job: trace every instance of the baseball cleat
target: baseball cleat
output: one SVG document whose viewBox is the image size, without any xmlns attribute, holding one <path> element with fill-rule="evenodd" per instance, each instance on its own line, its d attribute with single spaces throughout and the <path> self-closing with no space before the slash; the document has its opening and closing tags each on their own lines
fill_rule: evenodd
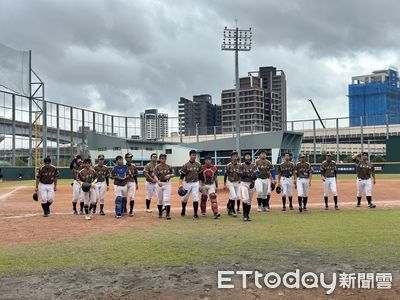
<svg viewBox="0 0 400 300">
<path fill-rule="evenodd" d="M 73 210 L 72 214 L 74 215 L 78 215 L 78 214 L 77 210 Z"/>
<path fill-rule="evenodd" d="M 282 211 L 286 211 L 286 207 L 284 207 L 283 206 Z"/>
<path fill-rule="evenodd" d="M 199 218 L 199 217 L 196 213 L 193 217 L 196 219 Z"/>
<path fill-rule="evenodd" d="M 186 210 L 182 209 L 181 214 L 181 216 L 185 216 L 185 211 Z"/>
<path fill-rule="evenodd" d="M 263 211 L 269 212 L 270 210 L 270 208 L 269 207 L 265 207 L 264 206 Z"/>
<path fill-rule="evenodd" d="M 289 208 L 290 210 L 294 210 L 294 208 L 291 204 Z"/>
<path fill-rule="evenodd" d="M 85 218 L 87 220 L 91 220 L 91 216 L 90 215 L 86 215 Z"/>
<path fill-rule="evenodd" d="M 130 211 L 129 214 L 130 217 L 133 217 L 134 216 L 134 212 L 132 211 Z"/>
<path fill-rule="evenodd" d="M 162 218 L 162 214 L 159 214 L 158 217 L 160 220 Z"/>
<path fill-rule="evenodd" d="M 238 208 L 236 214 L 241 214 L 240 208 L 239 210 Z"/>
<path fill-rule="evenodd" d="M 120 215 L 116 215 L 116 216 L 114 217 L 118 219 L 122 217 Z"/>
<path fill-rule="evenodd" d="M 299 212 L 302 212 L 303 211 L 302 207 L 299 207 Z"/>
<path fill-rule="evenodd" d="M 171 216 L 168 214 L 167 216 L 166 214 L 166 219 L 169 220 L 171 220 Z"/>
<path fill-rule="evenodd" d="M 48 217 L 48 215 L 49 214 L 45 213 L 44 212 L 43 217 Z"/>
<path fill-rule="evenodd" d="M 248 218 L 247 217 L 243 217 L 243 221 L 246 222 L 248 221 Z"/>
<path fill-rule="evenodd" d="M 325 206 L 325 210 L 329 210 L 329 206 Z"/>
<path fill-rule="evenodd" d="M 335 206 L 335 210 L 340 210 L 338 206 Z"/>
<path fill-rule="evenodd" d="M 216 213 L 214 216 L 214 219 L 217 219 L 221 216 L 220 213 Z"/>
<path fill-rule="evenodd" d="M 308 211 L 307 207 L 303 207 L 303 211 Z"/>
<path fill-rule="evenodd" d="M 359 203 L 355 206 L 358 208 L 362 207 L 361 206 L 361 204 Z"/>
<path fill-rule="evenodd" d="M 231 215 L 233 217 L 237 217 L 237 216 L 236 212 L 232 212 Z"/>
<path fill-rule="evenodd" d="M 105 215 L 104 211 L 100 211 L 100 215 L 104 216 Z"/>
<path fill-rule="evenodd" d="M 146 213 L 152 213 L 152 209 L 148 208 L 146 209 Z"/>
<path fill-rule="evenodd" d="M 201 213 L 202 218 L 203 217 L 206 217 L 206 213 Z"/>
<path fill-rule="evenodd" d="M 85 215 L 85 213 L 81 210 L 79 213 L 79 215 Z"/>
<path fill-rule="evenodd" d="M 263 210 L 264 209 L 260 206 L 258 206 L 257 211 L 258 212 L 262 212 Z"/>
<path fill-rule="evenodd" d="M 368 205 L 368 208 L 376 208 L 376 205 L 372 203 Z"/>
</svg>

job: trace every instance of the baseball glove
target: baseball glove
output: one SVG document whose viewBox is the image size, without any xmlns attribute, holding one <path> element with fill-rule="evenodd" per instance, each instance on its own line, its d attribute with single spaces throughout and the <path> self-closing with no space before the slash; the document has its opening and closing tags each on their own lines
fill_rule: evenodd
<svg viewBox="0 0 400 300">
<path fill-rule="evenodd" d="M 279 194 L 280 194 L 282 190 L 280 186 L 277 186 L 276 189 L 276 193 Z"/>
<path fill-rule="evenodd" d="M 38 201 L 38 194 L 36 193 L 34 193 L 32 197 L 34 201 Z"/>
<path fill-rule="evenodd" d="M 82 183 L 82 186 L 81 187 L 83 192 L 89 192 L 92 185 L 91 183 Z"/>
<path fill-rule="evenodd" d="M 187 190 L 182 187 L 181 186 L 178 190 L 178 195 L 182 197 L 186 195 L 187 191 Z"/>
<path fill-rule="evenodd" d="M 274 191 L 275 189 L 275 184 L 273 183 L 271 183 L 271 191 Z"/>
</svg>

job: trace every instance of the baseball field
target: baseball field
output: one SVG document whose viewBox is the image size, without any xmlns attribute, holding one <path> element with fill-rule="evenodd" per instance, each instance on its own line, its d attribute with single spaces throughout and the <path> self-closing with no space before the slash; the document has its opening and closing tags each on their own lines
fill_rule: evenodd
<svg viewBox="0 0 400 300">
<path fill-rule="evenodd" d="M 172 220 L 158 219 L 154 197 L 152 201 L 153 213 L 145 213 L 145 182 L 141 182 L 135 198 L 136 216 L 115 219 L 113 212 L 113 187 L 106 193 L 105 216 L 95 215 L 91 221 L 71 214 L 71 197 L 72 189 L 70 180 L 60 180 L 50 217 L 43 219 L 40 204 L 32 200 L 33 182 L 25 181 L 0 183 L 0 299 L 104 299 L 123 298 L 146 299 L 150 298 L 171 299 L 210 299 L 215 298 L 280 299 L 284 297 L 300 299 L 342 299 L 347 296 L 356 299 L 374 298 L 385 299 L 400 299 L 400 216 L 399 175 L 377 175 L 377 182 L 373 191 L 376 209 L 368 209 L 364 197 L 361 208 L 355 208 L 355 175 L 341 175 L 338 180 L 339 204 L 341 211 L 324 210 L 322 181 L 315 175 L 311 188 L 309 211 L 300 214 L 297 210 L 282 212 L 280 196 L 273 192 L 270 212 L 257 212 L 254 197 L 251 215 L 252 222 L 243 222 L 240 215 L 235 218 L 226 215 L 226 205 L 228 192 L 222 189 L 218 190 L 219 207 L 223 216 L 216 220 L 212 218 L 209 203 L 207 208 L 208 216 L 193 220 L 191 209 L 192 201 L 188 205 L 189 211 L 186 217 L 180 217 L 180 200 L 177 194 L 177 182 L 173 182 L 172 211 Z M 242 289 L 242 277 L 232 277 L 235 289 L 218 289 L 218 271 L 257 270 L 264 273 L 275 272 L 282 274 L 298 269 L 302 272 L 331 273 L 392 273 L 392 289 L 347 289 L 337 286 L 333 294 L 327 295 L 325 288 L 299 289 L 257 287 L 254 283 L 254 275 L 249 277 L 247 289 Z M 295 209 L 298 202 L 294 199 Z"/>
</svg>

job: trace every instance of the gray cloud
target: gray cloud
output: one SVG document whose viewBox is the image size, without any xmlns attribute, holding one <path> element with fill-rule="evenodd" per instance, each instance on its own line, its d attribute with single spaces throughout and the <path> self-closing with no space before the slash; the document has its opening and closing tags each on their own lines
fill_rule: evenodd
<svg viewBox="0 0 400 300">
<path fill-rule="evenodd" d="M 22 49 L 32 49 L 34 67 L 45 81 L 47 95 L 50 100 L 126 115 L 136 116 L 147 107 L 156 107 L 172 115 L 177 115 L 177 102 L 180 96 L 190 97 L 194 94 L 211 93 L 215 102 L 220 103 L 220 90 L 234 86 L 233 53 L 220 51 L 223 26 L 234 26 L 234 17 L 238 18 L 240 27 L 252 27 L 254 32 L 253 51 L 240 54 L 240 72 L 242 76 L 262 65 L 273 65 L 284 70 L 287 76 L 289 109 L 289 119 L 299 119 L 315 117 L 306 99 L 313 98 L 323 116 L 347 115 L 347 85 L 352 75 L 364 73 L 393 64 L 399 64 L 397 50 L 400 45 L 397 16 L 400 6 L 399 1 L 343 1 L 295 0 L 279 1 L 78 1 L 4 1 L 0 2 L 0 42 L 12 47 Z"/>
</svg>

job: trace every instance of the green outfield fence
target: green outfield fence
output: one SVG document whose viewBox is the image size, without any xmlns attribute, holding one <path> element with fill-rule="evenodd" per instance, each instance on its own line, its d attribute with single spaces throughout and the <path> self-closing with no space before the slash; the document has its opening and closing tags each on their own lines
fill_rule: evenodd
<svg viewBox="0 0 400 300">
<path fill-rule="evenodd" d="M 35 168 L 31 167 L 2 167 L 1 172 L 3 175 L 3 180 L 7 181 L 18 180 L 31 180 L 35 178 Z M 375 167 L 376 173 L 385 174 L 400 174 L 400 162 L 382 162 L 380 163 L 372 163 Z M 338 166 L 338 174 L 355 174 L 355 165 L 351 163 L 339 163 Z M 69 168 L 62 167 L 59 168 L 60 174 L 60 178 L 65 179 L 72 179 L 71 172 Z M 319 168 L 320 164 L 312 164 L 314 174 L 319 174 Z M 220 174 L 224 174 L 225 170 L 225 166 L 224 165 L 220 166 L 217 166 Z M 143 167 L 138 167 L 139 172 L 138 176 L 143 178 Z M 180 165 L 173 168 L 177 176 L 179 173 Z"/>
</svg>

